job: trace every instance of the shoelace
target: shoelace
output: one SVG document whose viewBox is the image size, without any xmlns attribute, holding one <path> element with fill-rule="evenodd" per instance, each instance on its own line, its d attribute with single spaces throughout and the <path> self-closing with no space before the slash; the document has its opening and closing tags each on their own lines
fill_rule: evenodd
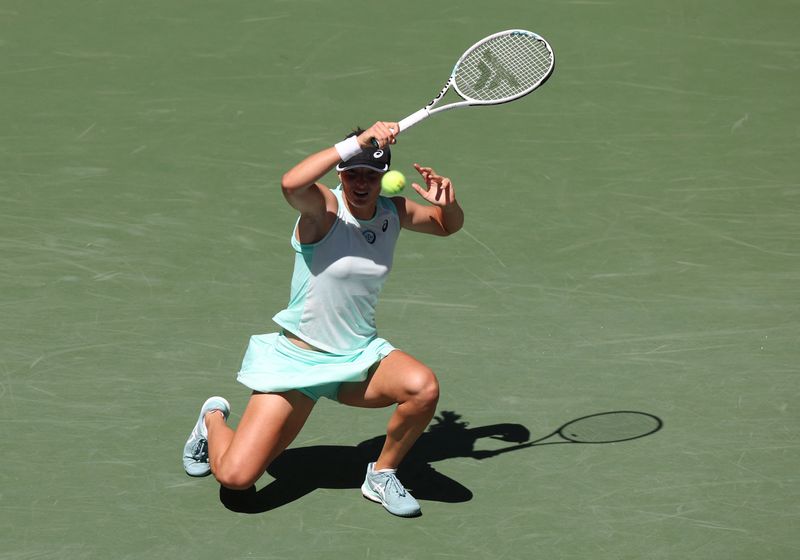
<svg viewBox="0 0 800 560">
<path fill-rule="evenodd" d="M 197 462 L 201 462 L 203 463 L 208 462 L 208 449 L 207 440 L 201 438 L 197 443 L 192 452 L 192 456 Z"/>
<path fill-rule="evenodd" d="M 404 487 L 397 477 L 392 473 L 378 473 L 385 481 L 384 489 L 387 494 L 390 488 L 394 490 L 400 497 L 405 497 L 406 491 Z"/>
</svg>

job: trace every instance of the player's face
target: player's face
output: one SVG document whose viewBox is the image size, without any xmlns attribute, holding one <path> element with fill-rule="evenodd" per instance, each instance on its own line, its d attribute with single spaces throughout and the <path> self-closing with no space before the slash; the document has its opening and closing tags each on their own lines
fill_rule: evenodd
<svg viewBox="0 0 800 560">
<path fill-rule="evenodd" d="M 342 171 L 339 174 L 348 207 L 353 215 L 360 219 L 368 219 L 373 216 L 381 187 L 380 183 L 383 173 L 369 168 L 354 168 Z"/>
</svg>

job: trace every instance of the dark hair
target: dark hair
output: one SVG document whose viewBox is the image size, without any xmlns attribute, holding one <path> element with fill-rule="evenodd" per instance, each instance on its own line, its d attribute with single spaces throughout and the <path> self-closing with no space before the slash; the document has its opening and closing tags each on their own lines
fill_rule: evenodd
<svg viewBox="0 0 800 560">
<path fill-rule="evenodd" d="M 345 138 L 353 137 L 354 136 L 358 136 L 366 131 L 366 130 L 359 126 L 358 126 L 350 132 Z"/>
</svg>

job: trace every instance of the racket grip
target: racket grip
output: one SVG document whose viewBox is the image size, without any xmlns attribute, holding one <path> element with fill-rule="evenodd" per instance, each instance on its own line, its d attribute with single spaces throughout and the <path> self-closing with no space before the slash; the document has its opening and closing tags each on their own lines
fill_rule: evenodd
<svg viewBox="0 0 800 560">
<path fill-rule="evenodd" d="M 426 118 L 431 115 L 426 107 L 421 109 L 399 121 L 399 129 L 398 134 L 405 131 Z M 370 141 L 374 148 L 378 148 L 380 143 L 373 137 Z"/>
<path fill-rule="evenodd" d="M 404 132 L 416 124 L 427 118 L 430 114 L 426 106 L 403 119 L 399 122 L 400 132 Z"/>
<path fill-rule="evenodd" d="M 370 142 L 373 147 L 377 149 L 378 148 L 380 147 L 379 142 L 373 137 L 374 138 L 370 138 Z M 389 129 L 392 131 L 393 133 L 393 129 Z"/>
</svg>

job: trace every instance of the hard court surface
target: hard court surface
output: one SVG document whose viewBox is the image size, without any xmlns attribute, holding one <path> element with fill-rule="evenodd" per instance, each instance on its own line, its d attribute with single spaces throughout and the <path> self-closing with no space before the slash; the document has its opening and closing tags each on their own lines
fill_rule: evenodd
<svg viewBox="0 0 800 560">
<path fill-rule="evenodd" d="M 798 465 L 798 363 L 800 356 L 800 42 L 796 30 L 800 4 L 776 0 L 397 2 L 114 0 L 83 2 L 4 0 L 0 3 L 0 475 L 0 559 L 257 558 L 448 559 L 792 559 L 800 557 Z M 356 410 L 323 400 L 293 446 L 246 497 L 223 492 L 213 478 L 191 479 L 181 471 L 180 451 L 205 397 L 222 393 L 232 402 L 234 425 L 249 395 L 234 379 L 249 335 L 275 330 L 269 318 L 286 303 L 293 256 L 287 240 L 296 216 L 279 195 L 280 175 L 305 155 L 334 143 L 355 125 L 402 118 L 431 99 L 466 46 L 491 32 L 518 27 L 541 32 L 557 50 L 557 72 L 541 90 L 513 105 L 440 114 L 400 137 L 393 164 L 409 176 L 416 161 L 452 177 L 467 217 L 465 230 L 447 240 L 404 233 L 379 308 L 380 333 L 436 370 L 443 388 L 437 419 L 421 442 L 405 478 L 423 504 L 422 518 L 396 519 L 359 495 L 364 462 L 373 456 L 390 410 Z M 658 421 L 658 430 L 635 439 L 609 415 L 592 416 L 611 443 L 589 444 L 542 438 L 574 419 L 624 410 L 633 424 Z"/>
</svg>

